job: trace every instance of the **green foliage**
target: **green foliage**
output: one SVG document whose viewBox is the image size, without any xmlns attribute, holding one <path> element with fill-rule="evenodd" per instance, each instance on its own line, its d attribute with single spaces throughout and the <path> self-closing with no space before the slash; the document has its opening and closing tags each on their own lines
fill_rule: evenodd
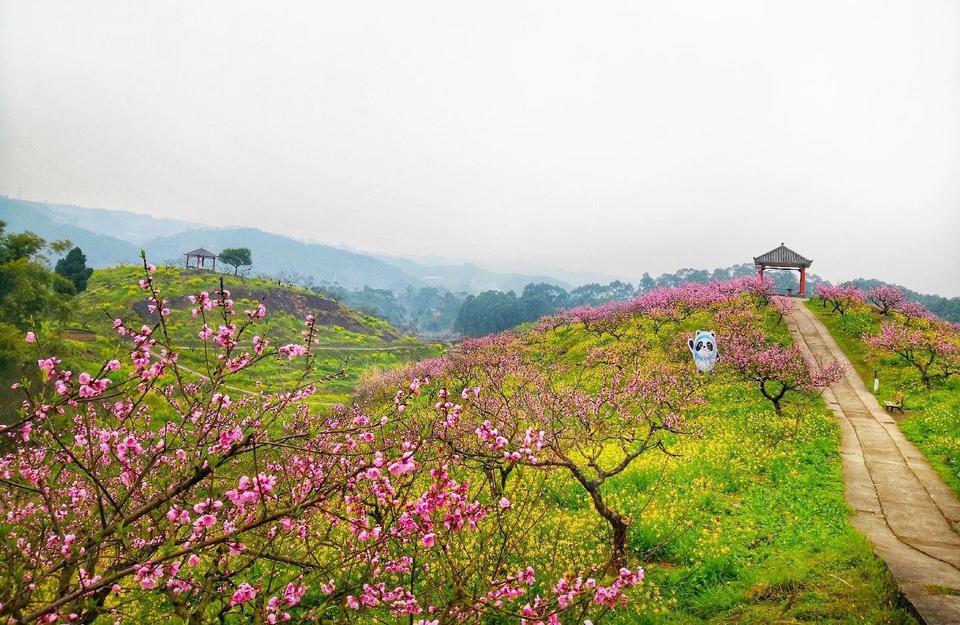
<svg viewBox="0 0 960 625">
<path fill-rule="evenodd" d="M 482 336 L 514 327 L 522 323 L 533 319 L 525 314 L 524 304 L 513 291 L 505 293 L 497 291 L 486 291 L 476 296 L 468 296 L 461 308 L 454 325 L 456 331 L 466 336 Z"/>
<path fill-rule="evenodd" d="M 234 275 L 238 275 L 239 270 L 244 267 L 249 267 L 253 265 L 251 252 L 249 248 L 241 247 L 224 248 L 218 255 L 219 260 L 228 265 L 234 268 Z"/>
<path fill-rule="evenodd" d="M 41 250 L 45 247 L 45 241 L 40 237 L 32 232 L 10 233 L 5 233 L 6 226 L 4 222 L 0 221 L 0 263 L 5 263 L 24 258 L 32 258 L 39 254 Z"/>
<path fill-rule="evenodd" d="M 71 295 L 75 293 L 75 288 L 69 281 L 50 270 L 46 258 L 41 254 L 49 247 L 42 238 L 31 232 L 7 233 L 4 222 L 0 220 L 0 382 L 5 383 L 19 374 L 24 364 L 30 360 L 28 345 L 24 341 L 25 332 L 46 321 L 62 319 L 66 316 Z M 8 408 L 14 402 L 7 395 L 0 398 L 0 409 Z"/>
<path fill-rule="evenodd" d="M 606 285 L 592 283 L 580 286 L 570 291 L 569 298 L 569 305 L 575 306 L 586 305 L 597 305 L 617 300 L 626 300 L 645 290 L 649 290 L 656 287 L 656 283 L 646 272 L 638 288 L 634 289 L 632 284 L 619 281 L 614 281 Z"/>
<path fill-rule="evenodd" d="M 843 315 L 838 315 L 838 327 L 844 333 L 851 336 L 859 337 L 868 332 L 874 330 L 874 315 L 867 307 L 860 307 L 849 310 Z"/>
<path fill-rule="evenodd" d="M 55 266 L 55 271 L 58 275 L 62 276 L 71 282 L 78 293 L 85 290 L 89 279 L 93 272 L 93 269 L 86 266 L 86 257 L 79 247 L 73 247 L 64 258 L 58 260 Z"/>
<path fill-rule="evenodd" d="M 558 286 L 546 283 L 539 283 L 535 284 L 528 284 L 523 290 L 520 300 L 525 320 L 531 320 L 552 314 L 570 305 L 571 298 L 567 291 Z"/>
</svg>

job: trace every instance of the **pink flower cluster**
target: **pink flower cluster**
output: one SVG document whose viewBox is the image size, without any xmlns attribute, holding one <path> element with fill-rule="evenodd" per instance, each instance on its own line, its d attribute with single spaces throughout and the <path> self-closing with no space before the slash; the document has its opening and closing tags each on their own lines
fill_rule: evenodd
<svg viewBox="0 0 960 625">
<path fill-rule="evenodd" d="M 565 610 L 584 614 L 622 604 L 622 590 L 641 577 L 598 573 L 579 582 L 571 574 L 563 593 L 550 594 L 550 581 L 539 582 L 528 565 L 508 580 L 502 578 L 505 563 L 494 563 L 487 554 L 506 554 L 525 537 L 538 513 L 523 489 L 494 489 L 478 464 L 507 473 L 523 463 L 542 470 L 543 460 L 556 461 L 560 440 L 550 422 L 548 395 L 534 399 L 536 417 L 514 428 L 497 416 L 488 429 L 496 450 L 481 447 L 476 430 L 485 421 L 477 416 L 496 406 L 498 394 L 485 395 L 481 379 L 449 390 L 432 386 L 436 377 L 490 356 L 495 390 L 521 368 L 522 357 L 503 349 L 511 339 L 480 341 L 456 356 L 419 363 L 383 415 L 359 404 L 320 409 L 308 399 L 318 390 L 312 374 L 277 391 L 243 392 L 232 378 L 270 356 L 290 359 L 308 354 L 316 335 L 316 317 L 305 318 L 304 341 L 269 350 L 267 338 L 244 335 L 267 314 L 264 306 L 235 317 L 228 289 L 192 297 L 193 328 L 186 334 L 201 339 L 204 377 L 181 367 L 171 335 L 182 315 L 172 314 L 157 287 L 153 267 L 145 263 L 143 281 L 153 326 L 114 320 L 113 327 L 130 356 L 105 362 L 99 371 L 72 373 L 55 355 L 39 357 L 40 386 L 28 388 L 19 420 L 4 430 L 10 444 L 0 457 L 0 477 L 12 487 L 0 489 L 7 549 L 0 570 L 0 622 L 87 622 L 101 616 L 103 595 L 122 596 L 123 609 L 110 614 L 119 622 L 173 603 L 184 620 L 201 620 L 213 612 L 271 624 L 337 618 L 378 621 L 407 615 L 422 623 L 469 622 L 495 615 L 530 615 L 528 620 L 555 623 Z M 608 432 L 636 420 L 635 405 L 623 404 Z M 418 423 L 420 403 L 432 415 L 424 428 Z M 601 427 L 609 414 L 594 410 L 592 427 Z M 472 592 L 461 595 L 445 591 L 460 582 Z M 626 390 L 602 399 L 628 402 Z M 317 591 L 310 602 L 302 601 L 311 588 Z"/>
<path fill-rule="evenodd" d="M 902 360 L 916 368 L 924 384 L 929 388 L 936 382 L 960 373 L 960 330 L 948 323 L 935 318 L 906 316 L 903 321 L 890 320 L 883 323 L 878 334 L 866 335 L 862 338 L 870 346 L 881 351 L 898 355 Z"/>
<path fill-rule="evenodd" d="M 834 312 L 839 312 L 842 316 L 852 307 L 865 303 L 866 297 L 862 291 L 854 285 L 848 284 L 836 286 L 830 285 L 826 283 L 821 283 L 816 286 L 815 292 L 816 296 L 822 300 L 825 304 L 830 304 Z"/>
<path fill-rule="evenodd" d="M 666 323 L 680 321 L 697 311 L 718 306 L 724 302 L 733 300 L 745 293 L 758 297 L 767 302 L 776 289 L 769 278 L 760 279 L 755 275 L 731 280 L 702 283 L 686 283 L 680 286 L 654 289 L 627 301 L 616 301 L 593 307 L 587 306 L 575 308 L 562 313 L 551 322 L 583 323 L 588 326 L 613 322 L 625 315 L 637 315 L 653 319 L 656 330 Z"/>
</svg>

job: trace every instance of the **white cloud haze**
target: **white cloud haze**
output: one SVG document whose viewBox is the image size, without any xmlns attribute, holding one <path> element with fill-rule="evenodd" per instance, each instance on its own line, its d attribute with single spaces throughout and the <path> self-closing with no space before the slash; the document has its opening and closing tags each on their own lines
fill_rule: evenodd
<svg viewBox="0 0 960 625">
<path fill-rule="evenodd" d="M 811 271 L 834 280 L 874 276 L 927 292 L 960 296 L 960 4 L 953 0 L 754 2 L 278 2 L 111 1 L 0 1 L 0 194 L 234 225 L 248 225 L 299 237 L 392 254 L 434 254 L 480 261 L 525 261 L 624 276 L 745 262 L 782 242 L 815 260 Z"/>
</svg>

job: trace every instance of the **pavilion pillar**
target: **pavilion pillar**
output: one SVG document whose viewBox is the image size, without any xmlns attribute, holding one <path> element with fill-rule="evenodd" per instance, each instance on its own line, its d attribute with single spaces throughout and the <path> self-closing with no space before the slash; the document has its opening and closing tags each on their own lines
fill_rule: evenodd
<svg viewBox="0 0 960 625">
<path fill-rule="evenodd" d="M 758 265 L 758 279 L 762 281 L 764 277 L 764 266 L 762 265 Z"/>
<path fill-rule="evenodd" d="M 800 267 L 800 274 L 799 293 L 800 297 L 805 297 L 806 293 L 806 282 L 805 267 Z"/>
</svg>

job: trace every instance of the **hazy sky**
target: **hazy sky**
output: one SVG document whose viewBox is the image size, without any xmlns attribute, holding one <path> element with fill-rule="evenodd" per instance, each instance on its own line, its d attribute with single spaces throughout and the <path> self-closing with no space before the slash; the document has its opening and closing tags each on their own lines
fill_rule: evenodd
<svg viewBox="0 0 960 625">
<path fill-rule="evenodd" d="M 955 0 L 744 2 L 586 2 L 411 2 L 173 2 L 0 0 L 0 194 L 263 229 L 378 252 L 545 264 L 625 276 L 744 262 L 782 242 L 815 260 L 811 270 L 833 280 L 873 275 L 929 292 L 960 296 L 960 3 Z"/>
</svg>

